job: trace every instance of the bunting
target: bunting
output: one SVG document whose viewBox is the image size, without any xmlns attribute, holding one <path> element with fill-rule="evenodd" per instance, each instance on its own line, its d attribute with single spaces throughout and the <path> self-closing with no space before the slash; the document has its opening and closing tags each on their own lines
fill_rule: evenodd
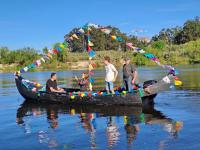
<svg viewBox="0 0 200 150">
<path fill-rule="evenodd" d="M 93 75 L 94 77 L 94 72 L 91 71 L 97 66 L 93 63 L 93 59 L 95 55 L 95 51 L 91 49 L 93 48 L 90 48 L 94 46 L 94 45 L 91 41 L 90 33 L 91 29 L 90 28 L 91 26 L 95 28 L 98 28 L 98 25 L 94 24 L 88 24 L 88 25 L 87 29 L 86 26 L 84 27 L 87 31 L 87 46 L 88 44 L 87 48 L 89 57 L 89 64 L 88 68 L 89 74 L 89 87 L 90 91 L 94 90 L 91 88 L 93 88 L 92 83 L 94 83 L 95 79 L 94 81 Z"/>
<path fill-rule="evenodd" d="M 31 69 L 33 69 L 41 66 L 43 62 L 44 63 L 45 63 L 47 62 L 53 58 L 53 55 L 56 55 L 60 53 L 63 49 L 67 48 L 68 44 L 65 42 L 60 44 L 58 44 L 60 45 L 55 48 L 56 49 L 48 50 L 48 53 L 43 55 L 41 58 L 35 61 L 31 64 L 30 64 L 27 66 L 23 68 L 22 68 L 18 71 L 17 72 L 18 74 L 27 72 Z"/>
<path fill-rule="evenodd" d="M 96 24 L 91 23 L 87 23 L 75 33 L 68 37 L 65 37 L 65 42 L 62 43 L 54 49 L 49 51 L 48 52 L 48 53 L 42 56 L 42 57 L 31 64 L 21 69 L 17 72 L 20 73 L 26 72 L 30 69 L 35 68 L 41 66 L 42 63 L 46 63 L 47 62 L 53 58 L 53 55 L 56 55 L 60 53 L 65 48 L 70 46 L 69 44 L 74 40 L 79 40 L 79 37 L 77 36 L 84 34 L 86 37 L 87 35 L 87 48 L 89 59 L 89 64 L 88 68 L 89 72 L 89 82 L 90 80 L 89 87 L 92 92 L 92 83 L 94 83 L 94 78 L 91 76 L 94 76 L 94 72 L 91 71 L 97 66 L 93 63 L 93 59 L 95 56 L 95 52 L 92 47 L 94 46 L 94 44 L 91 40 L 90 34 L 91 28 L 92 27 L 96 29 L 98 29 L 104 33 L 110 36 L 112 40 L 114 40 L 120 42 L 124 42 L 127 47 L 133 50 L 134 53 L 139 53 L 148 59 L 154 62 L 159 66 L 170 71 L 169 72 L 168 74 L 173 75 L 174 80 L 174 84 L 178 86 L 181 85 L 182 85 L 182 81 L 177 77 L 178 73 L 178 72 L 173 66 L 169 65 L 163 65 L 157 57 L 153 54 L 146 52 L 145 50 L 134 46 L 133 43 L 129 42 L 125 42 L 125 40 L 120 36 L 111 34 L 112 30 L 111 28 L 107 27 L 103 27 Z"/>
</svg>

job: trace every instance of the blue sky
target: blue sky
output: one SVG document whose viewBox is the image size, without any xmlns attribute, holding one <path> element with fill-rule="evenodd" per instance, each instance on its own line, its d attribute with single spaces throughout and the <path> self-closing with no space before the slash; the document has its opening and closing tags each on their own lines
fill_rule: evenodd
<svg viewBox="0 0 200 150">
<path fill-rule="evenodd" d="M 39 50 L 46 46 L 50 47 L 56 42 L 61 42 L 64 40 L 63 36 L 75 27 L 81 27 L 87 22 L 95 23 L 101 25 L 112 25 L 117 27 L 127 34 L 137 34 L 133 31 L 140 31 L 137 35 L 150 37 L 158 32 L 163 28 L 178 26 L 183 25 L 184 21 L 188 19 L 192 19 L 196 16 L 200 15 L 200 0 L 70 0 L 72 1 L 66 0 L 0 0 L 0 46 L 6 46 L 12 49 L 22 48 L 27 46 L 35 48 Z"/>
</svg>

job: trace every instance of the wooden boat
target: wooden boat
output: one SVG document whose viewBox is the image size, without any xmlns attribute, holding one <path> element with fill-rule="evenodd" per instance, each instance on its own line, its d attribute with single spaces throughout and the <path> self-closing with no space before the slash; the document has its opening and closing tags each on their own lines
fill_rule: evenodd
<svg viewBox="0 0 200 150">
<path fill-rule="evenodd" d="M 151 84 L 151 89 L 153 89 L 151 93 L 152 94 L 144 93 L 142 97 L 140 96 L 139 92 L 129 93 L 125 94 L 107 95 L 88 96 L 80 97 L 82 96 L 77 96 L 73 99 L 71 98 L 70 93 L 72 92 L 76 92 L 80 91 L 79 89 L 65 88 L 66 93 L 56 93 L 50 92 L 52 93 L 42 92 L 34 92 L 28 89 L 22 84 L 22 79 L 24 79 L 20 76 L 16 76 L 15 79 L 16 85 L 18 90 L 22 97 L 29 100 L 33 101 L 37 101 L 51 103 L 61 103 L 69 105 L 118 105 L 137 106 L 141 106 L 144 104 L 154 104 L 153 100 L 157 93 L 159 91 L 157 90 L 166 85 L 166 83 L 161 81 L 161 82 L 156 83 L 155 81 L 149 81 L 145 82 L 146 86 Z"/>
</svg>

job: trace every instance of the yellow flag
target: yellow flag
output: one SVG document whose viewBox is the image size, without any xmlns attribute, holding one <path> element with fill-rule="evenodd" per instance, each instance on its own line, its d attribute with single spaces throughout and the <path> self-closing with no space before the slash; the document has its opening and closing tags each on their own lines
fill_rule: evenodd
<svg viewBox="0 0 200 150">
<path fill-rule="evenodd" d="M 94 46 L 94 45 L 90 40 L 88 43 L 89 46 Z"/>
<path fill-rule="evenodd" d="M 92 90 L 92 85 L 93 84 L 89 83 L 89 88 L 91 92 Z"/>
<path fill-rule="evenodd" d="M 71 109 L 70 113 L 71 115 L 75 115 L 75 109 Z"/>
<path fill-rule="evenodd" d="M 127 124 L 128 122 L 128 117 L 126 116 L 124 116 L 124 124 Z"/>
<path fill-rule="evenodd" d="M 117 37 L 113 35 L 110 37 L 114 40 L 118 39 L 117 38 Z"/>
<path fill-rule="evenodd" d="M 61 43 L 59 46 L 63 49 L 65 48 L 65 45 Z"/>
<path fill-rule="evenodd" d="M 72 37 L 78 39 L 79 39 L 77 35 L 75 34 L 73 34 Z"/>
<path fill-rule="evenodd" d="M 89 71 L 93 70 L 93 67 L 90 63 L 89 66 Z"/>
<path fill-rule="evenodd" d="M 49 53 L 46 55 L 50 58 L 52 58 L 52 57 L 51 53 Z"/>
<path fill-rule="evenodd" d="M 174 80 L 174 84 L 177 86 L 178 86 L 182 85 L 182 81 L 176 80 Z"/>
</svg>

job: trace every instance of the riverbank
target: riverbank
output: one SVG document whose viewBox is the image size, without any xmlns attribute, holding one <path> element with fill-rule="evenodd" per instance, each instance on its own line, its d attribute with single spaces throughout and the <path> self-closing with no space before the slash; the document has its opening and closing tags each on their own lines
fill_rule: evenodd
<svg viewBox="0 0 200 150">
<path fill-rule="evenodd" d="M 41 65 L 39 68 L 30 71 L 36 71 L 57 70 L 84 70 L 88 69 L 88 53 L 86 52 L 82 52 L 76 53 L 68 52 L 66 56 L 66 62 L 61 62 L 59 61 L 55 58 L 51 60 L 51 61 Z M 94 61 L 97 66 L 96 70 L 97 69 L 100 69 L 104 67 L 103 59 L 105 55 L 110 56 L 111 60 L 112 63 L 117 67 L 121 67 L 123 64 L 123 57 L 127 57 L 131 58 L 131 63 L 135 64 L 138 66 L 154 66 L 158 65 L 154 62 L 146 58 L 140 54 L 133 54 L 132 51 L 125 51 L 127 52 L 121 51 L 115 51 L 112 50 L 108 51 L 97 51 L 96 54 Z M 174 53 L 173 58 L 165 58 L 163 53 L 163 55 L 158 52 L 157 51 L 157 55 L 161 62 L 161 63 L 175 66 L 178 65 L 183 65 L 190 64 L 189 58 L 183 58 L 179 56 L 181 54 L 177 53 Z M 13 63 L 11 64 L 0 64 L 0 73 L 13 72 L 17 71 L 26 66 L 27 65 L 20 65 L 17 63 Z M 151 53 L 151 48 L 150 51 Z"/>
</svg>

